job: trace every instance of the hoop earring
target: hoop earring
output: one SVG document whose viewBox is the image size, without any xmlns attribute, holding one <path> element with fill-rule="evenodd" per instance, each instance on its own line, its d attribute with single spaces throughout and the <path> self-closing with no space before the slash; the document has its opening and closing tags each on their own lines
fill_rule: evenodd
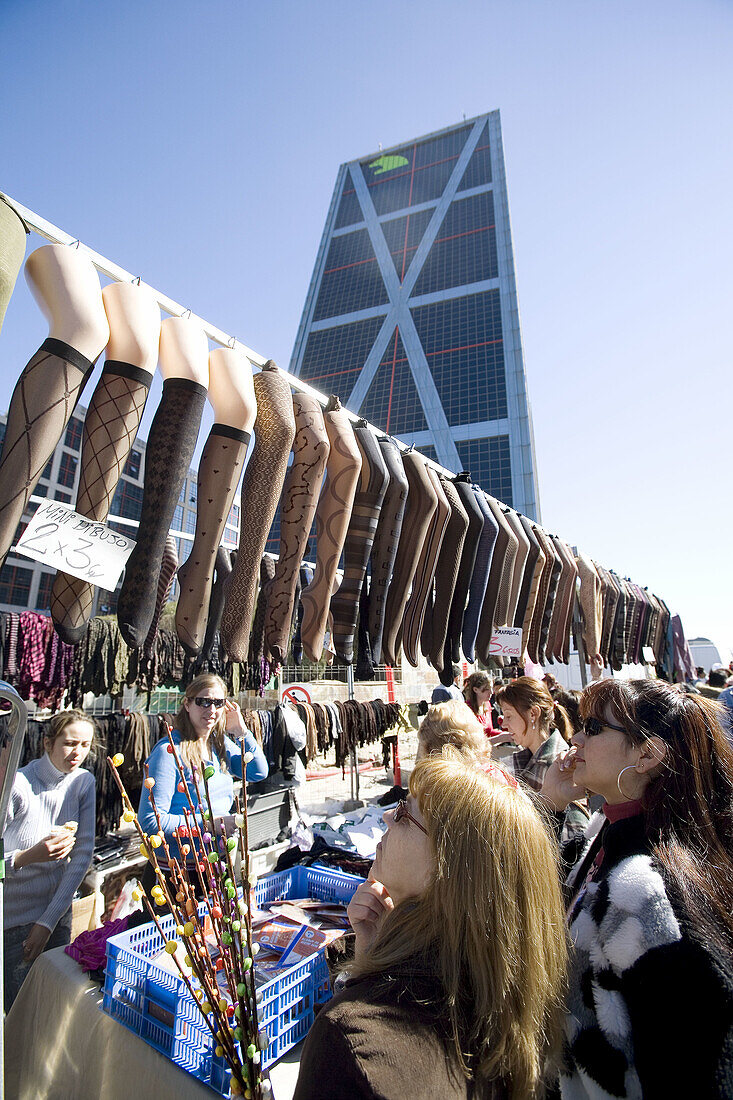
<svg viewBox="0 0 733 1100">
<path fill-rule="evenodd" d="M 634 801 L 622 790 L 621 783 L 621 777 L 626 770 L 635 769 L 636 765 L 629 765 L 621 769 L 617 777 L 617 787 L 621 796 L 625 799 L 629 801 Z"/>
</svg>

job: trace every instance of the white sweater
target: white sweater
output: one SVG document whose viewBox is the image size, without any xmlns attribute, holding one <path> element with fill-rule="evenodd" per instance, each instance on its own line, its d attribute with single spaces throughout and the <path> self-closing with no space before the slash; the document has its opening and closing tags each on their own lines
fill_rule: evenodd
<svg viewBox="0 0 733 1100">
<path fill-rule="evenodd" d="M 10 800 L 4 837 L 6 865 L 4 900 L 4 924 L 7 929 L 36 922 L 53 931 L 59 920 L 70 907 L 74 895 L 90 866 L 95 836 L 95 781 L 92 773 L 80 768 L 71 773 L 63 773 L 53 765 L 48 755 L 44 754 L 17 772 Z M 73 820 L 78 822 L 76 841 L 70 857 L 65 860 L 31 864 L 20 868 L 14 866 L 17 852 L 28 849 L 50 834 L 53 827 Z"/>
</svg>

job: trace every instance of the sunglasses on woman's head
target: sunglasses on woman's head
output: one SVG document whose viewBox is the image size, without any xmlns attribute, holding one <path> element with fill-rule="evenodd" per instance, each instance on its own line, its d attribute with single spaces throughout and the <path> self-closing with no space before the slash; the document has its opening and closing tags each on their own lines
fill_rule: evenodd
<svg viewBox="0 0 733 1100">
<path fill-rule="evenodd" d="M 606 722 L 593 717 L 589 717 L 583 722 L 582 729 L 584 733 L 587 737 L 593 737 L 599 734 L 605 729 L 609 729 L 626 733 L 626 728 Z"/>
<path fill-rule="evenodd" d="M 425 835 L 429 835 L 427 829 L 408 811 L 406 800 L 400 800 L 395 809 L 393 819 L 396 823 L 406 818 L 418 827 Z"/>
<path fill-rule="evenodd" d="M 213 707 L 218 710 L 225 706 L 225 699 L 221 698 L 199 697 L 195 697 L 194 701 L 196 705 L 203 709 L 208 709 L 209 707 Z"/>
</svg>

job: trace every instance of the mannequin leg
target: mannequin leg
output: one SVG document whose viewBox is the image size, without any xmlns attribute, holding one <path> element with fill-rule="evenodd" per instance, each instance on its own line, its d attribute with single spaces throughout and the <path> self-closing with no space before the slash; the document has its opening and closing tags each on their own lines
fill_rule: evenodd
<svg viewBox="0 0 733 1100">
<path fill-rule="evenodd" d="M 317 661 L 321 658 L 329 608 L 338 565 L 344 544 L 362 464 L 361 456 L 350 420 L 346 412 L 338 405 L 334 408 L 327 408 L 324 417 L 330 443 L 326 480 L 323 486 L 316 510 L 316 566 L 313 580 L 301 596 L 304 611 L 301 629 L 301 637 L 304 650 L 310 660 Z"/>
<path fill-rule="evenodd" d="M 369 621 L 369 579 L 365 574 L 359 599 L 358 640 L 358 645 L 356 667 L 356 679 L 361 680 L 370 680 L 375 678 L 375 671 L 370 642 L 368 625 Z"/>
<path fill-rule="evenodd" d="M 468 528 L 468 517 L 452 481 L 441 478 L 441 485 L 450 505 L 451 511 L 435 573 L 435 593 L 432 618 L 430 625 L 430 649 L 427 655 L 434 668 L 440 673 L 443 668 L 443 657 L 448 629 L 448 620 L 463 546 Z"/>
<path fill-rule="evenodd" d="M 333 624 L 332 640 L 338 660 L 346 664 L 352 664 L 354 656 L 354 638 L 358 613 L 358 602 L 384 498 L 389 481 L 389 477 L 376 436 L 365 426 L 357 425 L 354 430 L 362 461 L 361 472 L 344 547 L 344 573 L 342 582 L 331 601 Z"/>
<path fill-rule="evenodd" d="M 460 661 L 461 657 L 460 643 L 462 626 L 467 597 L 473 574 L 479 542 L 483 528 L 483 515 L 479 507 L 471 482 L 467 475 L 459 475 L 455 480 L 455 486 L 469 520 L 469 526 L 464 540 L 448 623 L 448 639 L 450 646 L 451 659 L 444 663 L 444 673 L 449 677 L 446 686 L 451 683 L 450 668 L 451 663 Z"/>
<path fill-rule="evenodd" d="M 69 420 L 94 364 L 68 344 L 53 338 L 48 338 L 26 365 L 14 389 L 9 408 L 0 464 L 0 566 L 4 562 L 29 499 Z"/>
<path fill-rule="evenodd" d="M 201 457 L 198 474 L 196 531 L 193 545 L 187 560 L 178 571 L 179 597 L 176 613 L 176 633 L 188 656 L 197 656 L 201 650 L 205 634 L 216 557 L 219 545 L 239 481 L 251 433 L 223 424 L 213 424 Z"/>
<path fill-rule="evenodd" d="M 206 629 L 200 657 L 204 662 L 210 658 L 214 643 L 216 633 L 219 629 L 224 605 L 226 585 L 232 570 L 232 565 L 230 553 L 225 547 L 219 546 L 217 550 L 214 567 L 215 578 L 212 585 L 207 617 Z"/>
<path fill-rule="evenodd" d="M 257 403 L 257 415 L 255 423 L 255 445 L 245 472 L 241 492 L 241 527 L 238 553 L 228 587 L 222 619 L 221 634 L 225 650 L 234 661 L 246 662 L 257 591 L 260 564 L 287 470 L 288 459 L 295 435 L 295 421 L 290 387 L 274 363 L 270 360 L 254 379 L 254 387 Z"/>
<path fill-rule="evenodd" d="M 544 614 L 553 566 L 555 561 L 554 552 L 548 542 L 547 536 L 540 528 L 536 526 L 535 535 L 543 555 L 543 566 L 538 580 L 536 596 L 528 628 L 527 643 L 527 651 L 530 658 L 534 663 L 538 663 L 538 656 L 541 626 Z"/>
<path fill-rule="evenodd" d="M 507 625 L 512 626 L 514 624 L 528 556 L 530 544 L 517 513 L 511 509 L 505 508 L 505 515 L 507 520 L 514 532 L 518 541 L 518 545 L 511 582 L 511 588 L 507 612 Z"/>
<path fill-rule="evenodd" d="M 408 496 L 408 483 L 399 449 L 392 440 L 380 439 L 379 444 L 389 476 L 389 483 L 383 502 L 371 555 L 371 578 L 369 590 L 369 617 L 368 626 L 373 664 L 380 664 L 387 595 L 399 543 Z"/>
<path fill-rule="evenodd" d="M 146 402 L 151 378 L 150 373 L 130 364 L 108 360 L 92 397 L 85 420 L 81 456 L 81 472 L 75 508 L 82 516 L 103 523 L 107 518 L 119 479 L 135 439 Z M 87 582 L 59 571 L 54 580 L 51 598 L 51 615 L 58 634 L 66 644 L 75 644 L 81 640 L 92 613 L 95 586 Z"/>
<path fill-rule="evenodd" d="M 467 660 L 473 664 L 475 658 L 475 648 L 480 615 L 488 585 L 494 549 L 498 531 L 498 525 L 482 491 L 474 485 L 475 498 L 483 517 L 483 526 L 480 537 L 462 625 L 462 648 Z"/>
<path fill-rule="evenodd" d="M 492 557 L 488 582 L 479 620 L 475 646 L 475 653 L 484 664 L 488 664 L 490 653 L 490 643 L 494 628 L 502 623 L 498 617 L 499 611 L 499 596 L 502 579 L 506 574 L 505 564 L 507 555 L 510 551 L 510 539 L 512 534 L 500 508 L 484 494 L 484 498 L 497 526 L 497 534 Z M 508 581 L 506 587 L 508 597 Z"/>
<path fill-rule="evenodd" d="M 146 450 L 143 501 L 136 545 L 128 561 L 118 604 L 118 622 L 124 639 L 130 647 L 136 648 L 143 644 L 151 627 L 155 611 L 158 573 L 157 563 L 162 561 L 165 544 L 182 485 L 193 455 L 207 391 L 205 387 L 187 378 L 172 377 L 164 380 L 162 397 L 151 426 Z"/>
<path fill-rule="evenodd" d="M 426 538 L 421 551 L 413 582 L 412 591 L 404 612 L 401 638 L 398 638 L 398 646 L 400 641 L 406 658 L 413 667 L 417 667 L 419 641 L 425 614 L 432 591 L 435 570 L 450 516 L 450 507 L 438 477 L 428 466 L 428 474 L 437 496 L 437 506 Z"/>
<path fill-rule="evenodd" d="M 275 561 L 271 555 L 264 554 L 260 564 L 259 577 L 259 590 L 250 638 L 247 667 L 247 688 L 260 694 L 270 678 L 270 663 L 264 653 L 264 627 L 269 588 L 275 576 Z"/>
<path fill-rule="evenodd" d="M 330 447 L 320 404 L 315 398 L 299 393 L 293 396 L 296 431 L 293 443 L 293 461 L 287 473 L 281 503 L 280 539 L 279 558 L 275 567 L 275 575 L 270 587 L 265 620 L 264 651 L 276 662 L 282 662 L 286 656 L 300 568 L 315 514 Z"/>
<path fill-rule="evenodd" d="M 160 619 L 172 588 L 179 561 L 175 537 L 167 534 L 158 579 L 153 618 L 143 646 L 143 654 L 147 659 L 152 656 L 156 636 Z"/>
<path fill-rule="evenodd" d="M 410 589 L 424 543 L 434 514 L 438 506 L 437 494 L 430 479 L 424 459 L 419 453 L 410 451 L 403 455 L 403 462 L 409 485 L 407 507 L 394 568 L 394 574 L 388 591 L 383 640 L 383 653 L 385 662 L 394 666 L 398 658 L 397 639 Z"/>
<path fill-rule="evenodd" d="M 297 605 L 296 618 L 296 622 L 292 642 L 292 654 L 294 664 L 298 665 L 302 664 L 303 652 L 303 648 L 301 636 L 301 632 L 303 617 L 303 605 L 299 596 Z M 313 569 L 308 565 L 301 565 L 299 572 L 299 580 L 301 592 L 312 582 L 313 576 Z"/>
</svg>

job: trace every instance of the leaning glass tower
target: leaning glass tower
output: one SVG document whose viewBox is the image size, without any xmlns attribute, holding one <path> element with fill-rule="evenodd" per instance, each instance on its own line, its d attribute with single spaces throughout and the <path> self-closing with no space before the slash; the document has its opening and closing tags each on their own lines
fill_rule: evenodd
<svg viewBox="0 0 733 1100">
<path fill-rule="evenodd" d="M 523 358 L 499 112 L 493 112 L 340 166 L 289 369 L 322 392 L 337 394 L 345 406 L 454 471 L 468 470 L 483 489 L 532 518 L 540 520 L 532 426 Z"/>
</svg>

